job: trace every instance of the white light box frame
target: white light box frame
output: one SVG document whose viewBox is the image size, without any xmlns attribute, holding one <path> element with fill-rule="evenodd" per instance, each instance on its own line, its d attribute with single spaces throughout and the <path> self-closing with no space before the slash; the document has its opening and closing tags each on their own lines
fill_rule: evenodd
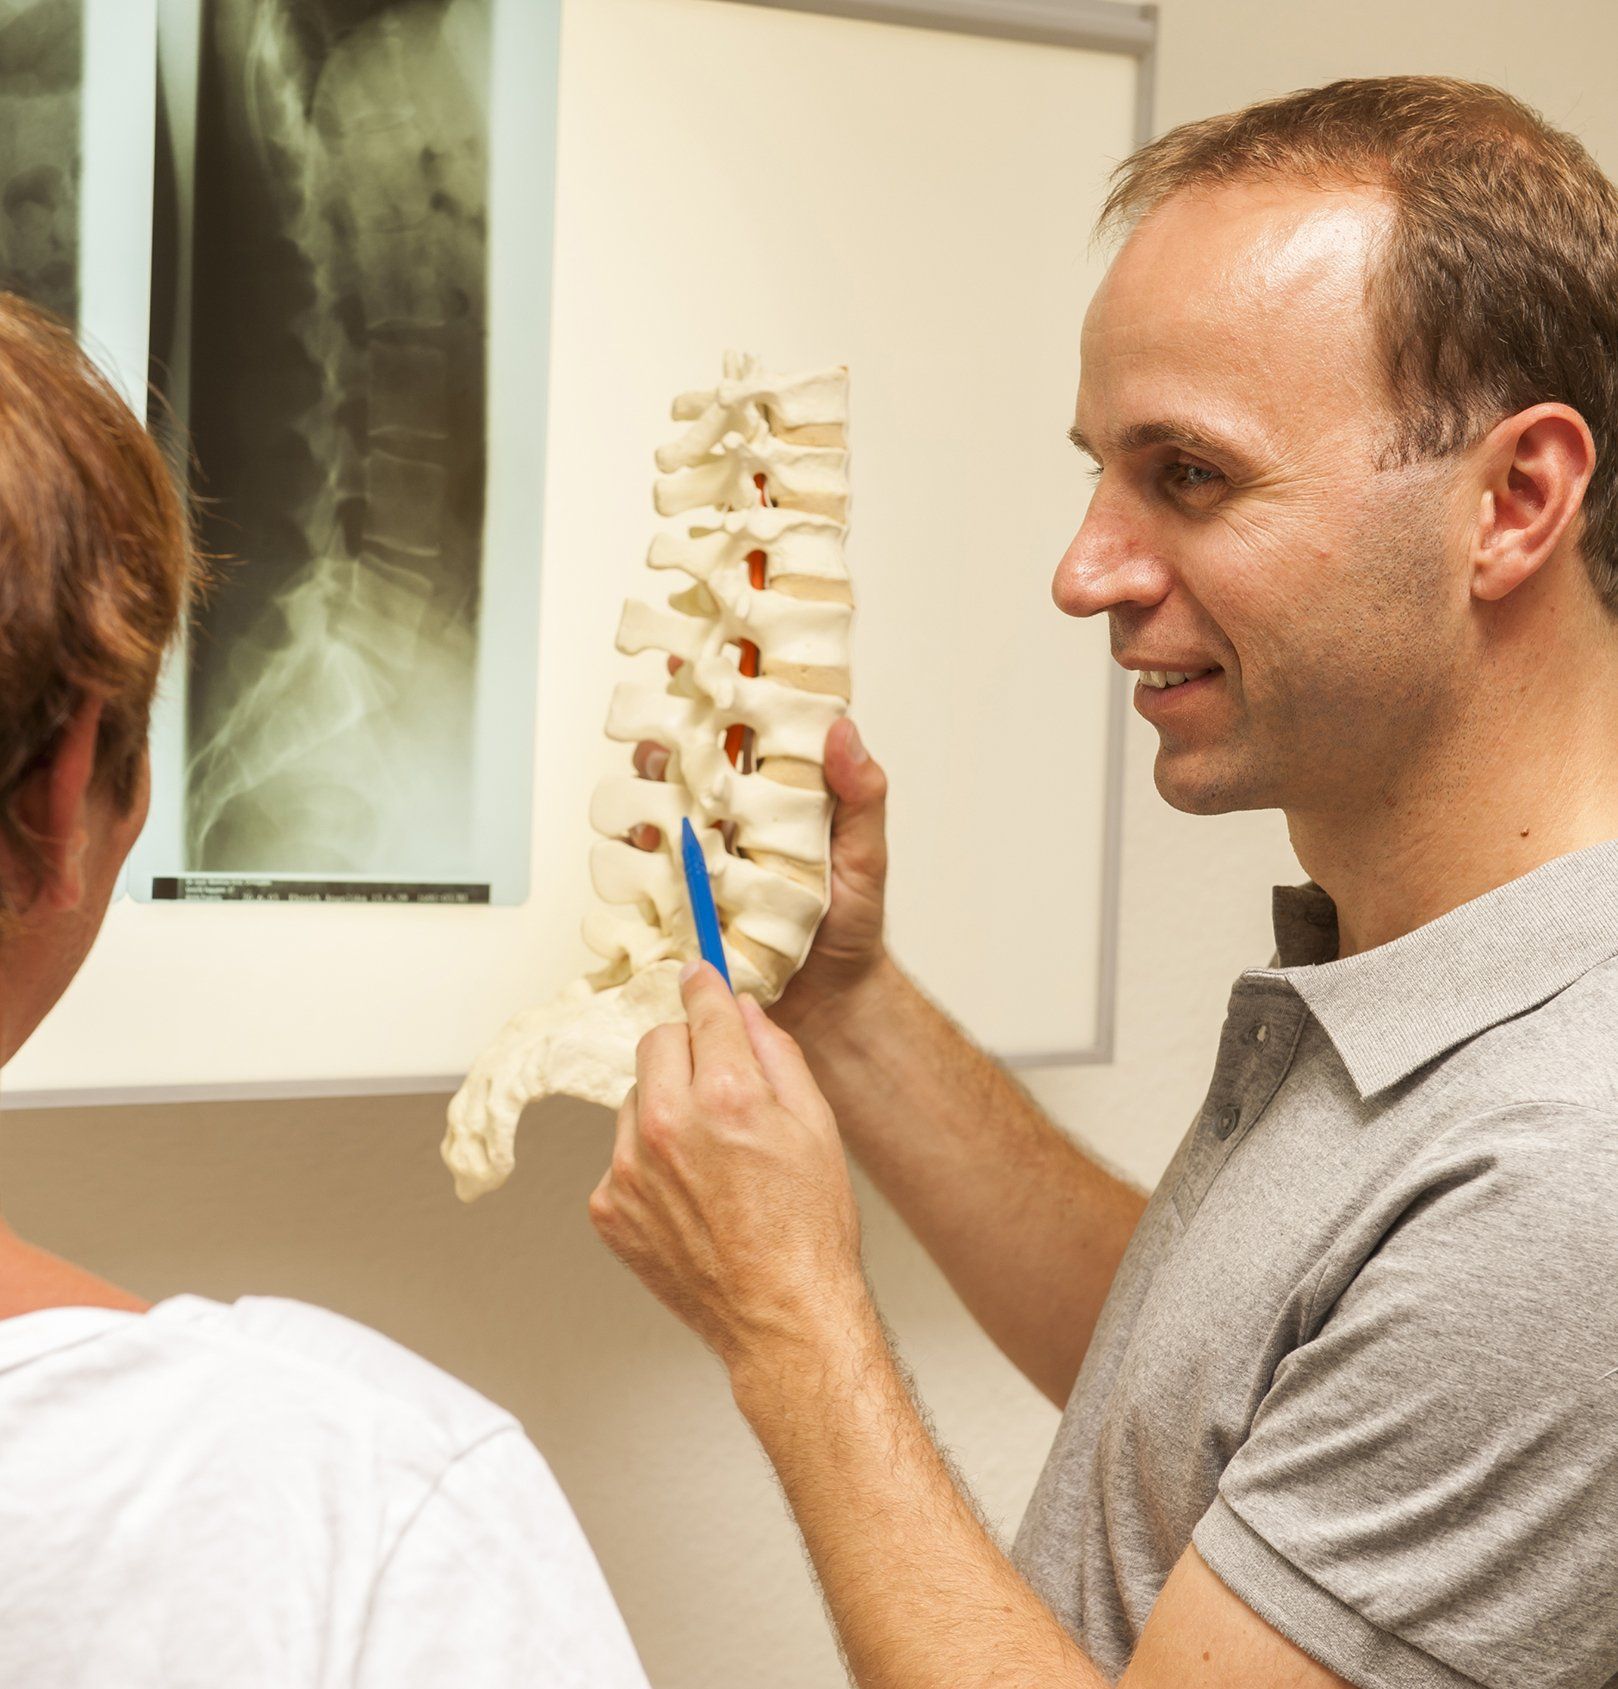
<svg viewBox="0 0 1618 1689">
<path fill-rule="evenodd" d="M 1108 168 L 1150 130 L 1151 8 L 1059 3 L 773 5 L 767 0 L 564 0 L 555 185 L 555 272 L 491 264 L 496 347 L 502 321 L 553 322 L 540 599 L 531 891 L 521 906 L 121 903 L 63 1002 L 6 1072 L 6 1105 L 449 1090 L 509 1014 L 548 997 L 594 962 L 577 931 L 589 903 L 589 793 L 629 752 L 601 736 L 611 689 L 631 665 L 611 645 L 623 598 L 657 593 L 641 565 L 652 530 L 652 452 L 670 433 L 669 398 L 714 379 L 726 348 L 756 352 L 780 370 L 841 361 L 851 366 L 856 720 L 892 774 L 892 937 L 897 954 L 982 1043 L 1019 1067 L 1111 1059 L 1125 684 L 1108 655 L 1104 625 L 1065 620 L 1048 601 L 1048 577 L 1082 513 L 1086 482 L 1064 433 L 1071 420 L 1082 312 L 1102 269 L 1087 240 Z M 531 378 L 493 353 L 490 442 L 537 479 Z M 556 67 L 538 24 L 531 49 L 497 51 L 498 91 L 542 89 Z M 550 157 L 542 151 L 494 189 L 549 214 Z M 502 729 L 521 744 L 532 696 L 503 698 Z M 534 658 L 535 623 L 529 614 L 499 631 Z M 544 0 L 516 0 L 518 15 L 554 14 Z M 502 381 L 525 402 L 500 410 Z"/>
</svg>

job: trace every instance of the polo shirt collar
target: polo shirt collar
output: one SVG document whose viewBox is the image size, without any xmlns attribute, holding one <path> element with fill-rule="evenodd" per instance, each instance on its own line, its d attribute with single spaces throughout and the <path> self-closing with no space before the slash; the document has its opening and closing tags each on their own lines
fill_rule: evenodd
<svg viewBox="0 0 1618 1689">
<path fill-rule="evenodd" d="M 1279 968 L 1252 971 L 1286 978 L 1326 1031 L 1362 1098 L 1369 1098 L 1475 1034 L 1547 1001 L 1591 968 L 1618 955 L 1618 838 L 1556 858 L 1387 943 L 1345 959 L 1337 959 L 1337 912 L 1331 897 L 1317 883 L 1273 887 L 1272 908 Z"/>
</svg>

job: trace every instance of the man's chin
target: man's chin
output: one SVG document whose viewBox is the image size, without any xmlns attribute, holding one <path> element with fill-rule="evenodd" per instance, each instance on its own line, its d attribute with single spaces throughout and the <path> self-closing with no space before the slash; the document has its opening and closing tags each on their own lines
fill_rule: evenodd
<svg viewBox="0 0 1618 1689">
<path fill-rule="evenodd" d="M 1154 769 L 1154 782 L 1161 797 L 1172 807 L 1184 813 L 1198 815 L 1214 815 L 1275 806 L 1273 799 L 1260 789 L 1259 782 L 1241 777 L 1232 769 L 1212 767 L 1207 761 L 1189 757 L 1173 757 L 1160 750 Z"/>
</svg>

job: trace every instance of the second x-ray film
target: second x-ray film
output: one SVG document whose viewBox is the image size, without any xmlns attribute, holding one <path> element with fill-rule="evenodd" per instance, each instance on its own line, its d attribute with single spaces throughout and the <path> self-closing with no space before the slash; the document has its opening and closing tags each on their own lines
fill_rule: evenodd
<svg viewBox="0 0 1618 1689">
<path fill-rule="evenodd" d="M 145 410 L 154 91 L 150 75 L 131 74 L 131 67 L 150 67 L 155 45 L 155 0 L 0 0 L 0 288 L 43 306 L 74 326 L 83 345 L 141 415 Z"/>
<path fill-rule="evenodd" d="M 183 659 L 172 666 L 154 729 L 154 810 L 129 875 L 135 896 L 151 900 L 522 901 L 528 866 L 556 77 L 555 0 L 161 0 L 161 100 L 172 204 L 172 306 L 154 310 L 154 350 L 191 449 L 202 539 L 216 584 L 192 618 Z"/>
</svg>

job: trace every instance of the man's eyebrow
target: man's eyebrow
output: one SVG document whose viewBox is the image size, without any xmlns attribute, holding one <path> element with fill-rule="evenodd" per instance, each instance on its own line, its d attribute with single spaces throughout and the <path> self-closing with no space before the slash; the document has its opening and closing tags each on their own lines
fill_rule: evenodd
<svg viewBox="0 0 1618 1689">
<path fill-rule="evenodd" d="M 1155 446 L 1169 445 L 1234 460 L 1251 468 L 1251 460 L 1234 442 L 1187 419 L 1162 419 L 1134 423 L 1117 435 L 1117 450 L 1127 453 Z M 1099 454 L 1075 424 L 1068 432 L 1068 438 L 1077 449 L 1099 463 Z"/>
</svg>

